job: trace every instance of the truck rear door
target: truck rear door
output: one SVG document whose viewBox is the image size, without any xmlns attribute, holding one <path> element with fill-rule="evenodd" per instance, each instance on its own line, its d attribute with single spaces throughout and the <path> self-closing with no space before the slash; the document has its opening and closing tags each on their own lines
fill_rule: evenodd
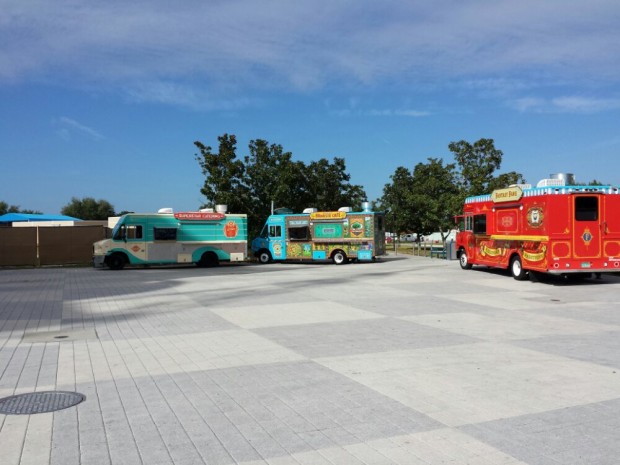
<svg viewBox="0 0 620 465">
<path fill-rule="evenodd" d="M 593 194 L 575 194 L 573 201 L 573 241 L 574 259 L 580 259 L 599 258 L 601 254 L 602 233 L 603 229 L 601 225 L 602 221 L 602 216 L 604 196 Z M 584 262 L 583 266 L 587 268 L 587 262 Z"/>
</svg>

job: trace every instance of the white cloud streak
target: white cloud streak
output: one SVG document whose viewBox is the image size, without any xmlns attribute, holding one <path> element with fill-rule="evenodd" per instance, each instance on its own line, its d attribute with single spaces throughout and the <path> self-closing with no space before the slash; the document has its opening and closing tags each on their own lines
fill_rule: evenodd
<svg viewBox="0 0 620 465">
<path fill-rule="evenodd" d="M 185 104 L 194 97 L 191 88 L 210 89 L 207 107 L 243 104 L 236 96 L 258 90 L 281 89 L 298 92 L 310 92 L 336 85 L 373 86 L 388 82 L 400 87 L 415 86 L 415 82 L 462 80 L 468 85 L 485 85 L 490 88 L 535 85 L 530 79 L 597 79 L 617 83 L 620 70 L 618 46 L 620 42 L 620 9 L 616 0 L 520 0 L 485 0 L 387 1 L 353 0 L 338 2 L 323 0 L 287 2 L 276 0 L 255 1 L 247 0 L 170 2 L 162 0 L 119 1 L 65 0 L 50 2 L 43 0 L 0 0 L 0 82 L 47 81 L 130 89 L 130 95 L 137 100 Z M 528 77 L 508 82 L 501 76 L 508 74 Z M 230 95 L 230 100 L 212 99 L 211 95 Z M 581 105 L 564 101 L 556 106 Z"/>
<path fill-rule="evenodd" d="M 554 98 L 524 97 L 510 102 L 511 106 L 522 112 L 547 113 L 565 113 L 582 114 L 595 113 L 620 109 L 620 99 L 612 98 L 607 99 L 576 96 L 565 96 Z"/>
<path fill-rule="evenodd" d="M 57 132 L 61 138 L 67 140 L 71 139 L 72 134 L 79 134 L 84 135 L 94 140 L 101 140 L 105 137 L 97 131 L 89 127 L 84 125 L 73 119 L 63 116 L 53 122 L 56 127 L 57 125 Z"/>
</svg>

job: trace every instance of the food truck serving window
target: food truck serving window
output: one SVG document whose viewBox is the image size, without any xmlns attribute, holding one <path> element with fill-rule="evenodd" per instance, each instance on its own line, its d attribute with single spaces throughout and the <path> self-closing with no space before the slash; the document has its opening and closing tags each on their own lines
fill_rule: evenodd
<svg viewBox="0 0 620 465">
<path fill-rule="evenodd" d="M 295 226 L 289 227 L 288 232 L 290 240 L 310 240 L 309 233 L 309 229 L 307 225 L 302 226 Z"/>
<path fill-rule="evenodd" d="M 474 234 L 486 234 L 487 232 L 487 227 L 486 214 L 482 214 L 484 215 L 475 215 L 474 218 L 473 230 Z"/>
<path fill-rule="evenodd" d="M 598 220 L 598 197 L 594 196 L 581 196 L 579 197 L 575 197 L 575 221 L 594 221 Z"/>
</svg>

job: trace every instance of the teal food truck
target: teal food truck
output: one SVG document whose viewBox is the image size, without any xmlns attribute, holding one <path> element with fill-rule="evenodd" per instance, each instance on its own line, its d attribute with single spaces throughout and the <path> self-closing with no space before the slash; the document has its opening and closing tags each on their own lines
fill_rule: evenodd
<svg viewBox="0 0 620 465">
<path fill-rule="evenodd" d="M 220 261 L 245 261 L 247 257 L 247 214 L 225 214 L 226 206 L 217 206 L 216 211 L 208 210 L 174 213 L 169 209 L 163 209 L 158 213 L 143 214 L 130 213 L 121 217 L 113 230 L 111 238 L 96 242 L 93 248 L 93 266 L 98 267 L 107 267 L 117 270 L 129 265 L 172 264 L 192 263 L 202 267 L 217 266 Z"/>
<path fill-rule="evenodd" d="M 289 260 L 302 261 L 325 261 L 330 260 L 339 265 L 351 261 L 374 261 L 377 256 L 385 255 L 385 222 L 383 213 L 370 211 L 366 202 L 361 212 L 352 212 L 347 206 L 336 211 L 318 211 L 309 208 L 302 213 L 278 212 L 269 216 L 259 237 L 255 238 L 251 244 L 252 251 L 260 263 Z"/>
</svg>

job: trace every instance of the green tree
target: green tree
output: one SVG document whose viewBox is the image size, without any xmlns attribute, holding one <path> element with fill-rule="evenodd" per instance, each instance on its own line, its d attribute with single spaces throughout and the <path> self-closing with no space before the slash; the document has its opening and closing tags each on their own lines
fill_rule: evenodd
<svg viewBox="0 0 620 465">
<path fill-rule="evenodd" d="M 366 194 L 362 186 L 358 185 L 354 185 L 350 183 L 350 176 L 346 171 L 346 166 L 344 158 L 335 157 L 332 164 L 325 158 L 312 162 L 307 166 L 306 173 L 307 186 L 306 201 L 308 207 L 315 207 L 319 210 L 335 210 L 341 207 L 349 206 L 355 209 L 361 209 L 361 203 L 367 200 Z"/>
<path fill-rule="evenodd" d="M 415 217 L 413 221 L 414 232 L 421 234 L 428 234 L 439 230 L 444 237 L 450 229 L 454 228 L 454 217 L 462 208 L 462 196 L 457 183 L 457 173 L 455 169 L 455 164 L 444 164 L 443 159 L 428 158 L 428 163 L 418 163 L 414 169 L 411 195 Z"/>
<path fill-rule="evenodd" d="M 361 186 L 351 184 L 344 159 L 334 158 L 333 164 L 326 159 L 321 159 L 308 165 L 294 160 L 291 152 L 286 152 L 281 145 L 269 143 L 263 139 L 252 140 L 249 145 L 249 153 L 243 160 L 237 159 L 236 136 L 225 134 L 218 137 L 219 145 L 218 153 L 213 153 L 212 148 L 199 142 L 194 142 L 200 151 L 195 157 L 201 167 L 205 182 L 201 192 L 207 199 L 208 207 L 219 203 L 228 204 L 228 211 L 248 214 L 250 236 L 255 235 L 271 211 L 272 201 L 276 208 L 284 206 L 298 213 L 308 206 L 323 210 L 330 210 L 345 206 L 359 208 L 366 198 L 366 194 Z"/>
<path fill-rule="evenodd" d="M 460 170 L 459 186 L 464 196 L 482 195 L 490 192 L 495 189 L 505 187 L 511 184 L 523 182 L 523 176 L 515 172 L 505 173 L 495 177 L 494 173 L 501 167 L 503 152 L 495 148 L 493 139 L 487 139 L 483 138 L 471 144 L 466 141 L 450 142 L 449 147 Z"/>
<path fill-rule="evenodd" d="M 264 140 L 260 139 L 249 142 L 249 155 L 244 157 L 245 167 L 245 183 L 248 188 L 251 207 L 247 211 L 250 237 L 256 236 L 271 211 L 272 202 L 275 208 L 284 207 L 297 211 L 303 207 L 303 202 L 306 195 L 305 165 L 301 162 L 292 160 L 292 153 L 284 151 L 281 145 L 271 144 Z"/>
<path fill-rule="evenodd" d="M 3 201 L 0 201 L 0 215 L 3 215 L 7 213 L 16 213 L 37 214 L 41 214 L 41 212 L 39 211 L 27 209 L 22 209 L 18 206 L 14 205 L 10 205 Z"/>
<path fill-rule="evenodd" d="M 17 213 L 21 210 L 19 210 L 19 206 L 11 205 L 10 205 L 3 201 L 0 201 L 0 215 L 3 215 L 7 213 Z"/>
<path fill-rule="evenodd" d="M 237 159 L 236 152 L 237 141 L 235 135 L 224 134 L 218 137 L 219 146 L 217 154 L 213 152 L 211 146 L 206 146 L 199 141 L 193 142 L 201 153 L 195 155 L 205 177 L 205 182 L 200 192 L 206 197 L 206 204 L 202 207 L 213 207 L 219 204 L 228 205 L 228 211 L 239 213 L 246 213 L 251 206 L 248 200 L 248 189 L 244 183 L 245 167 L 242 161 Z"/>
<path fill-rule="evenodd" d="M 384 185 L 383 194 L 378 203 L 373 207 L 377 210 L 382 210 L 386 212 L 386 228 L 391 232 L 399 235 L 403 233 L 417 230 L 416 219 L 417 214 L 413 199 L 413 177 L 411 172 L 407 168 L 400 166 L 395 170 L 394 174 L 390 176 L 391 182 Z"/>
<path fill-rule="evenodd" d="M 61 214 L 85 220 L 106 220 L 110 217 L 115 216 L 115 212 L 112 204 L 105 200 L 96 200 L 91 197 L 87 197 L 80 199 L 73 197 L 70 202 L 61 209 Z"/>
</svg>

